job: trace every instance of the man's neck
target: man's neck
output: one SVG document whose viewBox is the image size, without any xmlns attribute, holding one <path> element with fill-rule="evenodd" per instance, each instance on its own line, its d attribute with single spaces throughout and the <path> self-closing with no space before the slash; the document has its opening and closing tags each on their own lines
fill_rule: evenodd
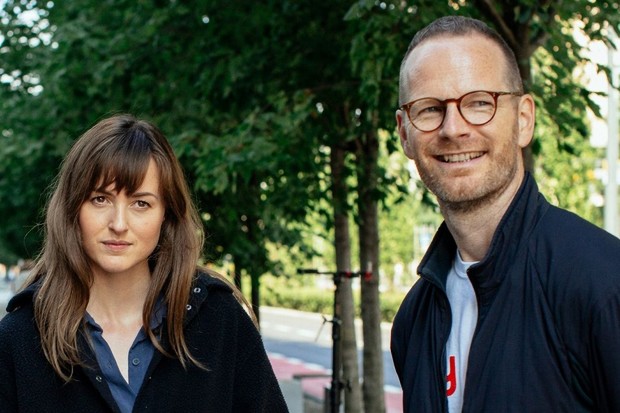
<svg viewBox="0 0 620 413">
<path fill-rule="evenodd" d="M 460 252 L 461 258 L 465 261 L 481 261 L 486 254 L 498 224 L 503 215 L 503 212 L 495 211 L 472 211 L 461 213 L 448 213 L 444 214 L 447 227 L 454 238 Z"/>
<path fill-rule="evenodd" d="M 496 197 L 488 202 L 480 202 L 475 207 L 465 208 L 453 208 L 440 202 L 440 207 L 448 228 L 454 238 L 462 258 L 465 261 L 481 261 L 487 253 L 493 237 L 498 226 L 515 196 L 523 180 L 517 180 Z"/>
</svg>

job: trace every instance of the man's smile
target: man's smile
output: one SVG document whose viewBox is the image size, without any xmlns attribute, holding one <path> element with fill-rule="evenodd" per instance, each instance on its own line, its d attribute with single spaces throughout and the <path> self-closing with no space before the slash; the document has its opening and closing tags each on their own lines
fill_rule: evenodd
<svg viewBox="0 0 620 413">
<path fill-rule="evenodd" d="M 481 157 L 485 152 L 470 152 L 468 153 L 464 153 L 448 155 L 442 155 L 435 157 L 440 161 L 448 163 L 454 163 L 465 162 Z"/>
</svg>

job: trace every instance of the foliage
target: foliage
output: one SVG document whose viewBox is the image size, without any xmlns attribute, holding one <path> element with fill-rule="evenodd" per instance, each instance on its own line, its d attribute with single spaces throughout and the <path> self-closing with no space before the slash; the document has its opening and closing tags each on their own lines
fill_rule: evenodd
<svg viewBox="0 0 620 413">
<path fill-rule="evenodd" d="M 314 110 L 308 111 L 309 99 L 302 93 L 287 94 L 278 82 L 289 80 L 284 73 L 274 75 L 270 60 L 279 57 L 268 53 L 275 38 L 280 20 L 272 21 L 273 10 L 242 1 L 205 4 L 201 2 L 118 1 L 114 2 L 75 1 L 55 4 L 48 10 L 38 8 L 52 41 L 31 46 L 19 43 L 16 28 L 3 47 L 3 70 L 11 73 L 11 82 L 4 84 L 3 112 L 13 113 L 3 124 L 5 138 L 22 147 L 4 146 L 1 164 L 7 169 L 0 186 L 4 197 L 16 191 L 20 195 L 11 197 L 0 206 L 1 212 L 23 211 L 28 215 L 15 221 L 21 225 L 37 223 L 42 203 L 29 209 L 22 206 L 40 198 L 72 140 L 87 127 L 106 114 L 128 111 L 155 121 L 170 138 L 192 182 L 198 203 L 204 213 L 210 243 L 214 246 L 208 255 L 215 260 L 225 251 L 243 259 L 239 264 L 260 274 L 268 268 L 264 245 L 266 239 L 288 245 L 299 242 L 298 230 L 288 222 L 303 220 L 309 197 L 321 198 L 315 191 L 315 152 L 297 131 L 304 130 L 300 125 Z M 21 27 L 15 2 L 7 2 L 5 10 L 16 11 L 2 22 L 8 26 Z M 28 92 L 26 77 L 36 78 L 42 90 L 36 95 Z M 30 191 L 18 189 L 33 170 L 35 164 L 38 168 L 37 179 L 28 179 Z M 34 253 L 15 244 L 9 246 L 13 255 L 28 256 Z M 245 33 L 237 29 L 240 13 L 247 17 L 244 22 Z M 3 227 L 5 234 L 24 234 L 14 228 Z M 272 36 L 247 36 L 253 32 L 262 33 L 271 30 Z M 36 39 L 37 34 L 30 30 L 29 36 Z"/>
<path fill-rule="evenodd" d="M 588 141 L 578 134 L 574 133 L 557 139 L 547 139 L 541 142 L 541 150 L 544 155 L 544 161 L 538 162 L 536 168 L 537 180 L 540 190 L 552 204 L 560 206 L 578 214 L 596 225 L 603 226 L 603 209 L 592 200 L 596 197 L 601 195 L 604 191 L 603 184 L 598 178 L 595 172 L 604 157 L 601 149 L 593 148 Z M 538 108 L 542 115 L 538 117 L 537 127 L 541 131 L 541 135 L 551 137 L 558 135 L 555 126 L 545 114 L 544 108 Z M 563 145 L 570 145 L 571 150 L 567 150 Z"/>
<path fill-rule="evenodd" d="M 437 2 L 361 0 L 354 2 L 347 15 L 347 19 L 363 21 L 368 30 L 358 30 L 359 44 L 378 44 L 380 50 L 393 51 L 399 57 L 416 31 L 440 15 L 451 14 L 467 15 L 485 20 L 499 31 L 513 49 L 519 61 L 525 84 L 537 101 L 539 120 L 532 149 L 535 155 L 544 155 L 544 161 L 535 168 L 542 189 L 554 203 L 577 212 L 599 225 L 601 211 L 590 202 L 590 197 L 599 191 L 601 184 L 593 177 L 594 159 L 601 156 L 588 144 L 590 130 L 587 120 L 588 111 L 599 115 L 599 109 L 593 98 L 594 93 L 574 73 L 589 60 L 583 53 L 585 41 L 598 40 L 609 44 L 608 33 L 612 31 L 618 32 L 620 21 L 619 4 L 614 1 L 599 1 L 581 0 L 568 3 L 556 1 L 533 2 L 520 0 L 498 1 L 477 0 Z M 609 75 L 609 69 L 599 65 L 597 69 Z M 379 123 L 379 127 L 389 128 L 391 123 Z M 386 52 L 390 57 L 395 54 Z"/>
<path fill-rule="evenodd" d="M 286 271 L 272 250 L 294 246 L 300 258 L 313 253 L 308 234 L 330 235 L 328 147 L 337 143 L 355 152 L 368 130 L 393 131 L 399 61 L 415 31 L 440 15 L 454 13 L 483 17 L 500 29 L 526 36 L 521 55 L 532 57 L 532 89 L 541 112 L 535 150 L 545 154 L 545 161 L 535 169 L 544 190 L 556 201 L 599 223 L 601 213 L 586 202 L 589 192 L 599 184 L 587 178 L 592 167 L 580 162 L 596 156 L 586 145 L 585 108 L 597 110 L 588 91 L 571 74 L 585 59 L 572 36 L 574 24 L 587 38 L 606 40 L 607 21 L 616 28 L 620 20 L 617 2 L 580 0 L 570 3 L 518 1 L 344 1 L 325 3 L 309 1 L 177 1 L 139 0 L 46 2 L 8 0 L 0 12 L 1 37 L 0 104 L 3 115 L 0 125 L 0 215 L 7 217 L 0 226 L 0 261 L 35 255 L 41 241 L 41 212 L 49 185 L 67 148 L 80 133 L 104 115 L 125 110 L 154 120 L 171 139 L 192 184 L 209 235 L 207 260 L 221 260 L 228 254 L 254 273 Z M 410 234 L 398 228 L 425 220 L 402 192 L 407 178 L 387 162 L 391 153 L 398 150 L 398 140 L 389 133 L 382 136 L 378 186 L 374 196 L 388 212 L 382 214 L 382 261 L 390 268 L 408 248 Z M 347 165 L 351 189 L 358 185 L 354 172 L 359 158 L 349 158 Z M 412 197 L 429 201 L 428 194 L 414 186 Z M 347 207 L 356 216 L 355 200 L 352 196 Z"/>
<path fill-rule="evenodd" d="M 0 261 L 33 256 L 41 243 L 39 223 L 46 191 L 67 148 L 86 128 L 110 113 L 129 112 L 154 121 L 169 137 L 189 179 L 208 234 L 205 260 L 235 263 L 235 271 L 251 274 L 253 298 L 258 298 L 258 278 L 262 273 L 287 274 L 296 262 L 313 254 L 313 238 L 331 239 L 333 206 L 329 194 L 333 184 L 328 166 L 330 150 L 337 148 L 348 152 L 345 175 L 350 194 L 344 207 L 360 228 L 359 261 L 379 264 L 379 246 L 385 268 L 409 259 L 413 235 L 402 228 L 423 224 L 436 225 L 438 219 L 427 192 L 412 184 L 412 194 L 405 195 L 409 170 L 389 157 L 400 146 L 393 135 L 400 59 L 414 33 L 439 15 L 459 13 L 484 18 L 508 38 L 519 59 L 526 84 L 536 98 L 543 115 L 533 152 L 545 151 L 545 162 L 538 166 L 541 183 L 557 203 L 580 208 L 594 183 L 586 178 L 592 166 L 578 162 L 594 155 L 586 146 L 585 108 L 597 111 L 587 90 L 572 77 L 573 70 L 584 61 L 569 29 L 579 20 L 585 37 L 605 39 L 606 22 L 617 28 L 620 18 L 616 1 L 578 0 L 572 2 L 517 0 L 380 1 L 244 0 L 80 0 L 57 2 L 30 0 L 4 0 L 0 9 L 0 86 L 0 215 L 8 218 L 0 226 Z M 276 294 L 264 293 L 284 303 L 306 294 L 303 287 L 279 287 Z M 379 302 L 384 320 L 390 320 L 402 296 L 391 299 L 383 293 Z M 309 292 L 306 300 L 323 309 L 330 294 Z M 374 220 L 377 204 L 381 206 L 382 246 Z M 598 210 L 586 206 L 581 212 L 596 221 Z M 295 252 L 290 262 L 282 259 L 283 251 Z M 367 403 L 368 410 L 381 411 L 380 407 Z M 365 337 L 366 347 L 372 347 L 372 337 Z M 365 384 L 381 380 L 367 377 Z M 373 370 L 364 365 L 364 375 Z M 373 388 L 383 396 L 380 385 Z"/>
<path fill-rule="evenodd" d="M 314 285 L 307 285 L 295 278 L 276 278 L 268 276 L 263 280 L 262 289 L 262 293 L 263 305 L 287 308 L 327 315 L 333 314 L 333 302 L 334 298 L 333 289 L 318 287 Z M 404 292 L 387 291 L 382 293 L 380 307 L 381 321 L 391 323 L 404 297 Z M 359 304 L 359 294 L 354 294 L 354 298 L 356 311 L 356 317 L 361 317 L 361 308 Z"/>
</svg>

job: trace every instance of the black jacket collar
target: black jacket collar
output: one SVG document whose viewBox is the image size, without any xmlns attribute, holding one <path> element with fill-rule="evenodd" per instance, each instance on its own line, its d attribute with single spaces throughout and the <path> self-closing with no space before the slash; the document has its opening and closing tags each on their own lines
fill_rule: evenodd
<svg viewBox="0 0 620 413">
<path fill-rule="evenodd" d="M 536 183 L 530 174 L 526 173 L 522 183 L 508 209 L 499 224 L 494 234 L 488 251 L 483 260 L 470 267 L 468 273 L 480 301 L 498 286 L 504 278 L 505 270 L 514 260 L 518 259 L 519 246 L 528 241 L 528 235 L 549 205 L 539 192 Z M 423 277 L 445 291 L 446 282 L 457 248 L 455 242 L 444 221 L 437 231 L 429 248 L 418 267 L 418 273 Z"/>
</svg>

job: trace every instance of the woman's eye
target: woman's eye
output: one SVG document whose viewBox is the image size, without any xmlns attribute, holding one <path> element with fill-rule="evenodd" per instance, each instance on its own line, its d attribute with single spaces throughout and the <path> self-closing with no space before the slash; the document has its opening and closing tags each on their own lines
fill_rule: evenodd
<svg viewBox="0 0 620 413">
<path fill-rule="evenodd" d="M 96 196 L 92 198 L 92 202 L 95 204 L 101 204 L 105 203 L 106 199 L 104 196 Z"/>
<path fill-rule="evenodd" d="M 136 200 L 136 205 L 140 208 L 147 208 L 151 205 L 148 202 L 140 200 L 138 200 L 137 202 Z"/>
</svg>

